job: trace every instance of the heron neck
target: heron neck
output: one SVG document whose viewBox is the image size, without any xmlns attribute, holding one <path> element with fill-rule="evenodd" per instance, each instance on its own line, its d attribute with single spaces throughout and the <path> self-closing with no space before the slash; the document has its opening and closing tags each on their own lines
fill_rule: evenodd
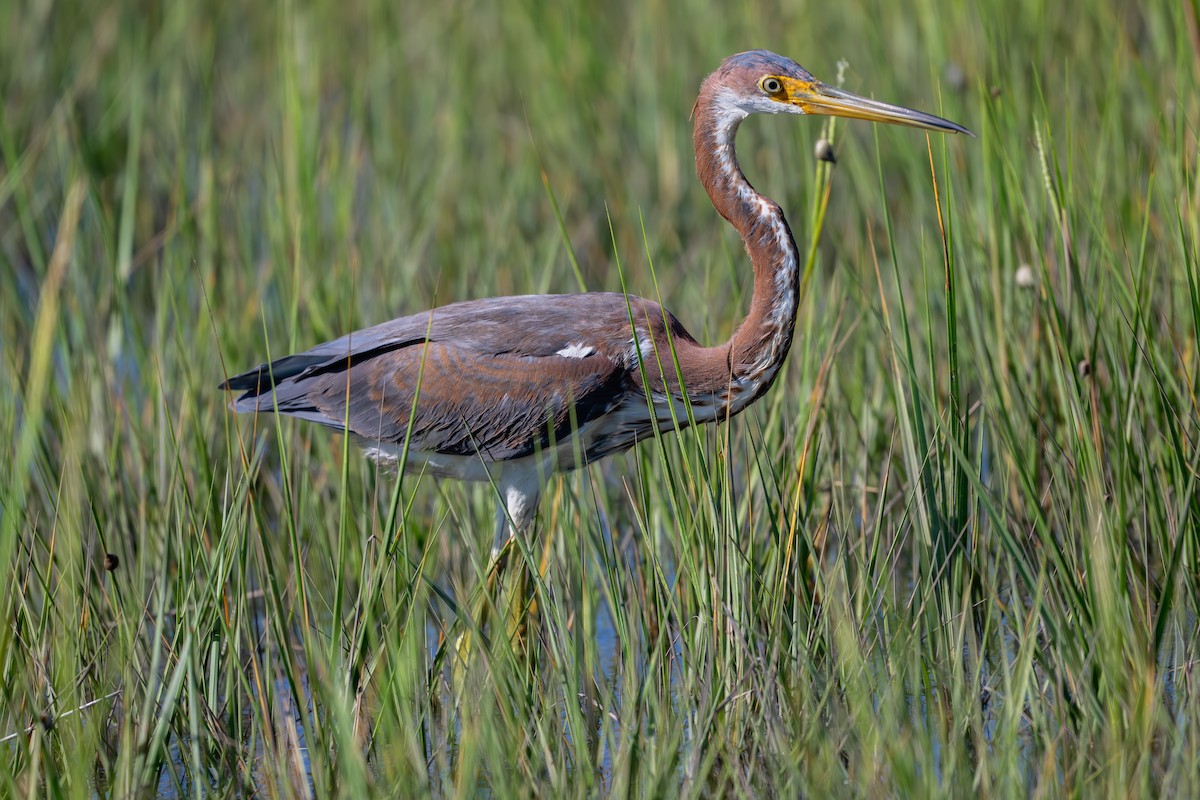
<svg viewBox="0 0 1200 800">
<path fill-rule="evenodd" d="M 800 278 L 798 251 L 790 229 L 778 204 L 757 192 L 748 181 L 739 166 L 734 146 L 734 139 L 743 115 L 733 114 L 718 104 L 700 102 L 696 109 L 694 142 L 698 174 L 715 208 L 741 235 L 753 266 L 753 294 L 749 313 L 735 331 L 729 343 L 730 404 L 733 414 L 762 395 L 771 385 L 792 344 L 796 318 Z"/>
</svg>

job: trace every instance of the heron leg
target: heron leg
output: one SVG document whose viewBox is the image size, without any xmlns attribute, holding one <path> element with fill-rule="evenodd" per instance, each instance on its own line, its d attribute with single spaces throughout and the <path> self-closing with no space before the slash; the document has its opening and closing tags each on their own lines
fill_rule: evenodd
<svg viewBox="0 0 1200 800">
<path fill-rule="evenodd" d="M 503 550 L 512 543 L 516 536 L 523 533 L 531 526 L 535 516 L 540 493 L 540 482 L 536 474 L 530 474 L 526 469 L 515 475 L 505 473 L 498 482 L 499 497 L 497 504 L 495 532 L 491 556 L 494 562 Z"/>
<path fill-rule="evenodd" d="M 497 510 L 497 520 L 487 585 L 487 595 L 490 600 L 497 601 L 504 588 L 504 579 L 515 548 L 529 545 L 524 539 L 518 541 L 517 537 L 524 537 L 531 528 L 535 517 L 541 486 L 539 476 L 530 470 L 508 472 L 498 483 L 500 494 Z M 529 569 L 522 554 L 517 554 L 519 574 L 509 596 L 509 633 L 522 641 L 527 627 L 527 613 L 531 607 Z"/>
<path fill-rule="evenodd" d="M 513 551 L 520 546 L 516 537 L 524 536 L 531 527 L 535 517 L 541 486 L 539 473 L 529 468 L 519 469 L 510 468 L 494 476 L 498 496 L 494 537 L 484 585 L 476 616 L 477 629 L 481 632 L 486 630 L 493 611 L 498 605 L 504 592 L 508 568 L 514 557 Z M 507 614 L 509 623 L 508 633 L 523 640 L 526 612 L 530 607 L 528 569 L 522 554 L 516 556 L 521 572 L 511 590 Z M 457 639 L 456 648 L 461 661 L 470 652 L 473 637 L 467 631 Z"/>
</svg>

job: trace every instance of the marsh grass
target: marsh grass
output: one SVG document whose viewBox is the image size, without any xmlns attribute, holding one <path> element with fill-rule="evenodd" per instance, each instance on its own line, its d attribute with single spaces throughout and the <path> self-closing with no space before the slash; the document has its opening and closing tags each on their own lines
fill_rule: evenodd
<svg viewBox="0 0 1200 800">
<path fill-rule="evenodd" d="M 1185 796 L 1200 794 L 1198 693 L 1200 221 L 1196 173 L 1200 51 L 1195 0 L 1074 7 L 1029 2 L 804 4 L 401 4 L 19 3 L 0 4 L 0 410 L 0 611 L 0 792 L 6 796 L 730 795 Z M 375 471 L 340 437 L 289 420 L 234 418 L 215 386 L 228 374 L 367 324 L 448 301 L 506 293 L 616 289 L 663 299 L 701 340 L 725 339 L 748 304 L 751 278 L 738 240 L 714 214 L 693 176 L 687 113 L 700 79 L 728 53 L 761 45 L 791 55 L 829 80 L 844 57 L 847 88 L 941 113 L 976 130 L 977 140 L 814 120 L 752 119 L 738 140 L 749 177 L 785 207 L 809 261 L 794 353 L 772 393 L 732 424 L 691 429 L 549 484 L 534 535 L 513 554 L 514 578 L 500 587 L 490 625 L 480 628 L 491 531 L 491 489 Z M 834 136 L 838 166 L 812 161 L 817 136 Z"/>
</svg>

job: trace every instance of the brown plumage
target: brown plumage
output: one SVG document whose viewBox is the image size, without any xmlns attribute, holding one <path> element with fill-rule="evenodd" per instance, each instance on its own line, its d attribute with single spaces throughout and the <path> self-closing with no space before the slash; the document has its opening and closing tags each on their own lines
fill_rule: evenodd
<svg viewBox="0 0 1200 800">
<path fill-rule="evenodd" d="M 733 142 L 740 122 L 752 113 L 834 114 L 943 131 L 970 133 L 956 124 L 934 116 L 862 98 L 825 85 L 794 62 L 765 50 L 728 57 L 703 83 L 693 111 L 697 172 L 717 211 L 742 235 L 755 274 L 750 311 L 728 342 L 709 348 L 698 343 L 672 315 L 655 302 L 617 293 L 505 297 L 457 303 L 386 322 L 230 378 L 221 388 L 244 392 L 232 404 L 238 412 L 278 412 L 339 429 L 347 428 L 373 459 L 394 464 L 401 459 L 412 420 L 405 467 L 466 480 L 492 481 L 499 491 L 496 546 L 532 522 L 541 486 L 552 473 L 581 467 L 688 421 L 709 422 L 737 414 L 771 387 L 792 343 L 800 278 L 797 247 L 779 205 L 753 190 L 738 166 Z"/>
</svg>

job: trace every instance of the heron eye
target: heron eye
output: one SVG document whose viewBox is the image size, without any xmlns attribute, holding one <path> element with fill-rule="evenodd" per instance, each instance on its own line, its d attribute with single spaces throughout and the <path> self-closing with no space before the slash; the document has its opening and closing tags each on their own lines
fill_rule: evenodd
<svg viewBox="0 0 1200 800">
<path fill-rule="evenodd" d="M 779 93 L 783 88 L 780 79 L 773 77 L 764 77 L 760 82 L 760 87 L 765 93 L 773 95 Z"/>
</svg>

